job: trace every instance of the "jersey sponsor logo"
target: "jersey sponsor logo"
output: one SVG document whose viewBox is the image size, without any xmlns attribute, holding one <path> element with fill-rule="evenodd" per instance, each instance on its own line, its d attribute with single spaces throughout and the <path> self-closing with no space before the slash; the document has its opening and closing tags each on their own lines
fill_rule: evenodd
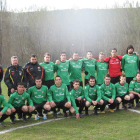
<svg viewBox="0 0 140 140">
<path fill-rule="evenodd" d="M 14 75 L 14 71 L 11 71 L 11 74 Z"/>
<path fill-rule="evenodd" d="M 22 71 L 19 71 L 19 75 L 21 76 L 22 75 Z"/>
</svg>

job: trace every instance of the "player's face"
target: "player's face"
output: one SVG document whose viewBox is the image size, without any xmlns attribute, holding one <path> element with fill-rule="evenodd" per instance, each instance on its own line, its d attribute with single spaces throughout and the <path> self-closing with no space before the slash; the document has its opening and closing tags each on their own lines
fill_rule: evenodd
<svg viewBox="0 0 140 140">
<path fill-rule="evenodd" d="M 60 59 L 61 61 L 65 61 L 66 59 L 66 54 L 61 54 Z"/>
<path fill-rule="evenodd" d="M 89 81 L 89 85 L 92 86 L 96 85 L 95 84 L 95 79 L 90 79 Z"/>
<path fill-rule="evenodd" d="M 109 77 L 105 77 L 104 81 L 105 79 L 105 84 L 108 85 L 109 85 L 111 78 Z"/>
<path fill-rule="evenodd" d="M 136 78 L 138 82 L 139 80 L 140 82 L 140 74 L 137 74 Z"/>
<path fill-rule="evenodd" d="M 117 53 L 117 51 L 116 50 L 112 50 L 111 52 L 111 56 L 114 57 L 116 57 Z"/>
<path fill-rule="evenodd" d="M 30 60 L 31 63 L 35 64 L 37 62 L 37 58 L 35 57 L 31 57 Z"/>
<path fill-rule="evenodd" d="M 105 56 L 101 54 L 99 56 L 99 60 L 104 60 Z"/>
<path fill-rule="evenodd" d="M 133 54 L 133 50 L 134 51 L 131 47 L 128 51 L 128 54 Z"/>
<path fill-rule="evenodd" d="M 56 77 L 55 79 L 55 83 L 56 85 L 60 85 L 62 80 L 61 79 L 60 77 Z"/>
<path fill-rule="evenodd" d="M 35 80 L 36 87 L 41 87 L 42 81 L 41 79 L 37 79 L 39 80 Z"/>
<path fill-rule="evenodd" d="M 18 59 L 17 58 L 13 58 L 11 62 L 11 63 L 13 66 L 17 66 L 18 64 Z"/>
<path fill-rule="evenodd" d="M 46 55 L 45 57 L 44 55 L 44 62 L 50 62 L 50 56 Z"/>
<path fill-rule="evenodd" d="M 92 55 L 93 56 L 91 52 L 88 52 L 87 54 L 87 58 L 90 59 L 92 59 Z"/>
<path fill-rule="evenodd" d="M 123 84 L 126 82 L 126 77 L 121 77 L 120 79 L 120 83 Z"/>
<path fill-rule="evenodd" d="M 73 56 L 73 60 L 78 60 L 79 58 L 79 57 L 78 53 L 74 53 Z"/>
<path fill-rule="evenodd" d="M 79 89 L 80 83 L 79 82 L 75 82 L 73 85 L 74 89 L 77 90 Z"/>
<path fill-rule="evenodd" d="M 17 88 L 18 93 L 21 94 L 22 94 L 24 90 L 24 86 L 22 85 L 18 85 Z"/>
</svg>

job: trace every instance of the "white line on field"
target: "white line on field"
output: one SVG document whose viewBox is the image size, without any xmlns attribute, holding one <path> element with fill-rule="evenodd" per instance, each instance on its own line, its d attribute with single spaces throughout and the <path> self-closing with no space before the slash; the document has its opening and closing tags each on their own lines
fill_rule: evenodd
<svg viewBox="0 0 140 140">
<path fill-rule="evenodd" d="M 64 119 L 66 118 L 60 118 L 56 119 L 53 119 L 45 121 L 32 124 L 24 126 L 20 126 L 20 127 L 13 128 L 6 130 L 0 132 L 0 134 L 4 134 L 15 130 L 24 128 L 33 126 L 43 124 L 43 123 L 55 121 Z"/>
<path fill-rule="evenodd" d="M 140 115 L 140 111 L 132 109 L 127 109 L 132 112 L 139 113 Z"/>
</svg>

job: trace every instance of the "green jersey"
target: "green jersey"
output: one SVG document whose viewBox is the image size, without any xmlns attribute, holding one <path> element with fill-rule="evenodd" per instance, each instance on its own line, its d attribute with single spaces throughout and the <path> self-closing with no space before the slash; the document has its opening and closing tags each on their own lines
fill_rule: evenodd
<svg viewBox="0 0 140 140">
<path fill-rule="evenodd" d="M 77 99 L 79 97 L 84 98 L 84 92 L 82 87 L 80 86 L 78 90 L 75 90 L 74 88 L 70 91 L 70 95 L 73 95 L 74 99 Z"/>
<path fill-rule="evenodd" d="M 2 95 L 0 95 L 0 106 L 1 108 L 3 104 L 3 108 L 0 112 L 2 112 L 4 114 L 7 110 L 9 105 L 8 105 L 7 101 L 6 101 L 4 96 Z"/>
<path fill-rule="evenodd" d="M 93 100 L 99 102 L 101 99 L 101 93 L 100 89 L 98 85 L 94 85 L 93 87 L 89 85 L 88 85 L 86 87 L 85 85 L 85 89 L 84 92 L 86 100 L 90 102 Z"/>
<path fill-rule="evenodd" d="M 96 64 L 97 78 L 96 77 L 97 81 L 97 84 L 103 84 L 104 82 L 104 77 L 108 72 L 108 63 L 104 62 L 102 62 L 98 61 Z"/>
<path fill-rule="evenodd" d="M 58 75 L 61 77 L 63 85 L 64 84 L 69 85 L 69 76 L 68 72 L 69 68 L 69 61 L 61 62 L 60 60 L 60 64 L 55 64 L 56 68 L 57 74 Z"/>
<path fill-rule="evenodd" d="M 129 85 L 129 91 L 133 91 L 139 93 L 140 93 L 140 82 L 135 81 L 131 81 Z"/>
<path fill-rule="evenodd" d="M 128 93 L 128 83 L 125 82 L 124 85 L 121 85 L 119 82 L 115 84 L 116 94 L 116 96 L 121 96 L 129 94 Z"/>
<path fill-rule="evenodd" d="M 44 85 L 42 85 L 41 88 L 37 88 L 36 86 L 33 86 L 28 89 L 28 92 L 32 101 L 34 102 L 32 103 L 36 103 L 39 104 L 45 101 L 47 101 L 48 93 L 49 95 L 48 87 Z"/>
<path fill-rule="evenodd" d="M 19 107 L 23 105 L 25 105 L 25 101 L 28 101 L 28 104 L 31 106 L 33 106 L 33 103 L 31 99 L 30 98 L 29 94 L 26 92 L 25 91 L 21 94 L 20 95 L 17 91 L 12 94 L 10 96 L 8 103 L 9 103 L 15 107 Z"/>
<path fill-rule="evenodd" d="M 81 73 L 82 75 L 83 62 L 80 60 L 76 61 L 75 60 L 71 61 L 68 62 L 70 62 L 69 69 L 69 73 L 70 77 L 68 78 L 70 78 L 70 82 L 73 82 L 73 80 L 78 79 L 81 83 L 82 79 Z"/>
<path fill-rule="evenodd" d="M 95 71 L 96 59 L 90 59 L 92 60 L 85 58 L 83 60 L 83 66 L 85 70 L 85 72 L 88 72 L 87 74 L 85 73 L 85 79 L 89 79 L 90 76 L 92 76 L 90 75 L 95 76 Z"/>
<path fill-rule="evenodd" d="M 45 75 L 45 81 L 52 80 L 54 80 L 55 66 L 56 65 L 52 62 L 43 62 L 39 64 L 44 67 Z"/>
<path fill-rule="evenodd" d="M 116 97 L 115 85 L 111 83 L 108 85 L 107 86 L 104 82 L 101 86 L 101 89 L 102 99 L 109 101 L 110 97 L 111 98 L 114 100 Z"/>
<path fill-rule="evenodd" d="M 139 62 L 139 58 L 136 54 L 130 55 L 127 54 L 123 56 L 121 66 L 122 64 L 122 68 L 125 73 L 126 77 L 135 77 L 137 72 L 138 72 Z"/>
<path fill-rule="evenodd" d="M 59 102 L 67 100 L 69 102 L 71 102 L 67 87 L 65 84 L 61 84 L 61 85 L 62 86 L 58 87 L 55 85 L 51 86 L 49 92 L 49 101 L 52 102 L 50 101 Z"/>
</svg>

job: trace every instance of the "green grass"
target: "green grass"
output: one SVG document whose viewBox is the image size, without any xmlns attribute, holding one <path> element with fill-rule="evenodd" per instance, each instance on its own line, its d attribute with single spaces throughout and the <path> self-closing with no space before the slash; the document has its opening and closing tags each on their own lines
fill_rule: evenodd
<svg viewBox="0 0 140 140">
<path fill-rule="evenodd" d="M 119 110 L 121 111 L 116 111 L 113 113 L 108 112 L 107 110 L 105 114 L 100 114 L 97 116 L 94 115 L 86 116 L 78 120 L 74 118 L 69 118 L 62 120 L 45 123 L 39 125 L 21 129 L 16 130 L 5 134 L 1 134 L 0 136 L 0 140 L 32 140 L 45 140 L 43 139 L 52 140 L 52 139 L 59 140 L 87 140 L 91 139 L 100 140 L 131 140 L 139 140 L 140 138 L 140 132 L 139 134 L 140 127 L 139 122 L 140 124 L 140 115 L 136 113 L 131 112 L 127 110 Z M 6 128 L 4 128 L 0 127 L 0 131 L 20 126 L 27 125 L 38 122 L 43 122 L 42 118 L 36 122 L 33 118 L 26 123 L 24 123 L 21 121 L 16 121 L 16 124 L 12 125 L 10 122 L 9 117 L 5 122 Z M 4 83 L 2 81 L 2 87 L 3 93 L 8 101 L 7 90 L 7 89 Z M 52 115 L 48 115 L 48 119 L 52 119 Z M 90 107 L 90 113 L 93 112 Z M 135 109 L 140 110 L 139 107 Z M 58 116 L 62 118 L 62 115 Z"/>
</svg>

